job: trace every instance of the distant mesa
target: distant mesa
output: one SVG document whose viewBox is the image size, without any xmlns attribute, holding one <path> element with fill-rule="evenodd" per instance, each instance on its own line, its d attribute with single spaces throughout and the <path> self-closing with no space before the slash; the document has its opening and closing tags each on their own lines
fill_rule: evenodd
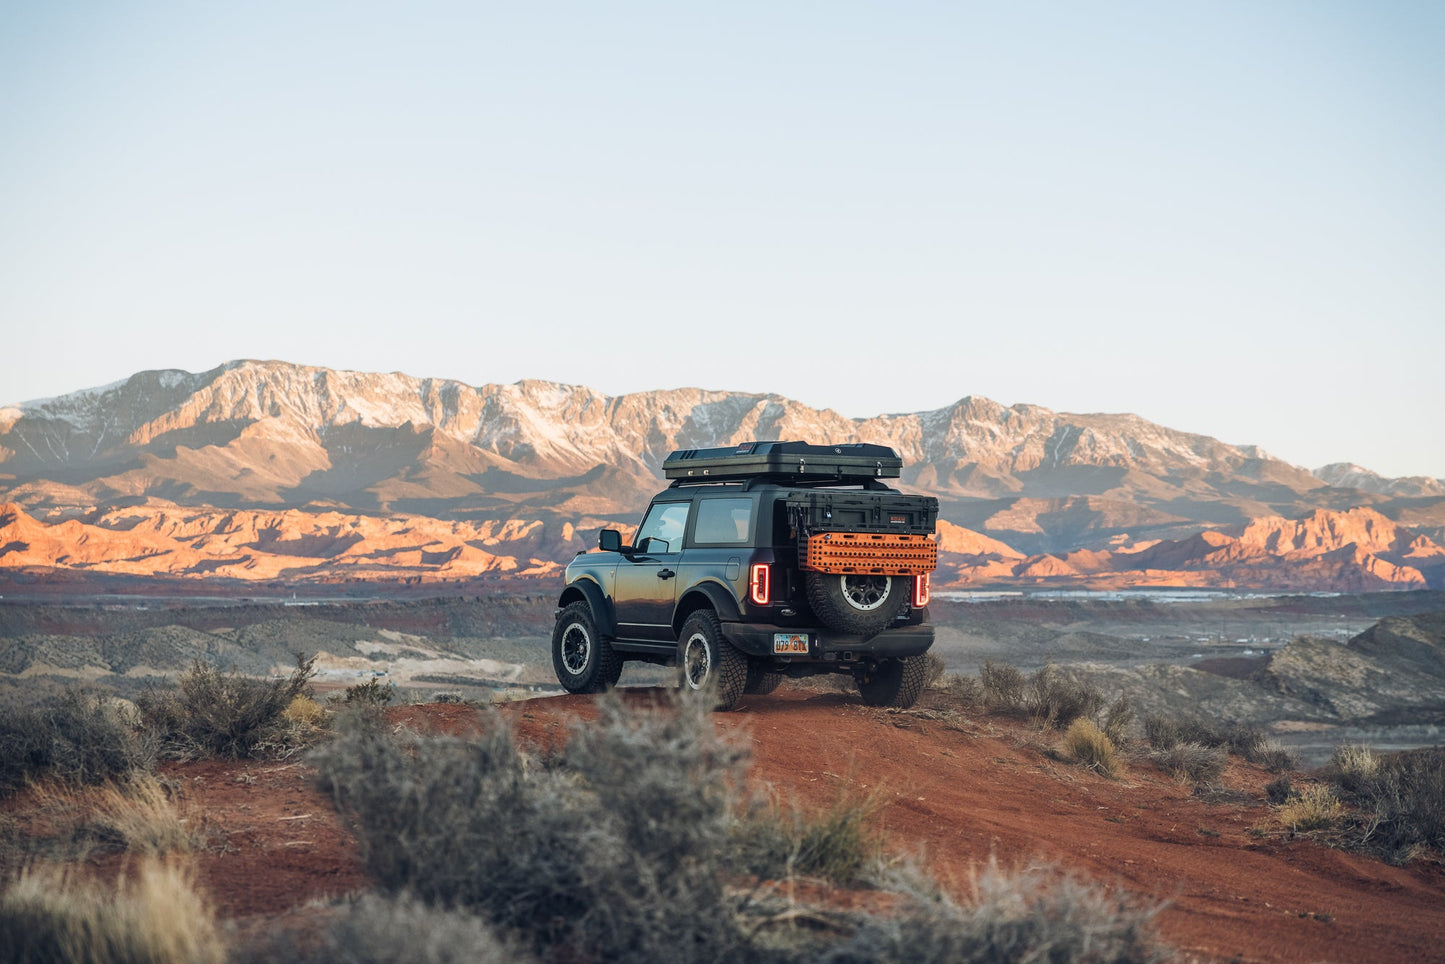
<svg viewBox="0 0 1445 964">
<path fill-rule="evenodd" d="M 1333 590 L 1445 586 L 1445 483 L 1435 478 L 1388 479 L 1347 462 L 1307 471 L 1256 449 L 1169 429 L 1132 415 L 1077 415 L 969 396 L 939 410 L 851 419 L 778 396 L 686 388 L 608 397 L 585 387 L 533 380 L 484 387 L 393 373 L 350 372 L 270 361 L 234 361 L 204 373 L 151 370 L 105 387 L 0 408 L 0 574 L 73 572 L 190 579 L 450 581 L 552 578 L 575 552 L 592 547 L 601 527 L 632 524 L 660 482 L 660 462 L 670 450 L 768 438 L 877 442 L 894 446 L 906 460 L 902 488 L 941 499 L 939 585 L 1194 585 Z"/>
</svg>

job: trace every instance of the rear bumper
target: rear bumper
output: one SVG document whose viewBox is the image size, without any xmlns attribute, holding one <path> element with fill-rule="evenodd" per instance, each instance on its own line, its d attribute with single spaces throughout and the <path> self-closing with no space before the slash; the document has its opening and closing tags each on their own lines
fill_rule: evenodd
<svg viewBox="0 0 1445 964">
<path fill-rule="evenodd" d="M 863 659 L 901 658 L 925 653 L 934 642 L 934 627 L 928 623 L 899 626 L 885 630 L 870 638 L 840 633 L 823 627 L 802 627 L 754 623 L 722 622 L 723 633 L 736 648 L 751 656 L 772 658 L 779 663 L 853 662 Z M 809 654 L 776 654 L 773 647 L 775 634 L 807 634 L 809 641 Z"/>
</svg>

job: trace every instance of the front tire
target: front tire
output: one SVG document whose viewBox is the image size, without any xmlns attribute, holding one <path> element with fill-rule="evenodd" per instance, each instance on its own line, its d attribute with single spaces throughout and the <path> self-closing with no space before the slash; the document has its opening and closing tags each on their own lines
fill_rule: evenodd
<svg viewBox="0 0 1445 964">
<path fill-rule="evenodd" d="M 911 578 L 906 576 L 870 574 L 842 574 L 807 571 L 805 581 L 809 602 L 815 614 L 824 625 L 841 632 L 871 637 L 889 627 L 901 610 L 911 591 Z"/>
<path fill-rule="evenodd" d="M 724 638 L 719 621 L 714 611 L 703 609 L 691 614 L 683 625 L 678 644 L 678 661 L 680 686 L 695 693 L 712 688 L 716 696 L 715 708 L 724 711 L 734 709 L 743 694 L 748 675 L 748 662 L 746 657 Z"/>
<path fill-rule="evenodd" d="M 614 686 L 620 677 L 623 662 L 607 641 L 598 634 L 589 604 L 582 602 L 572 602 L 558 614 L 552 639 L 552 651 L 555 673 L 566 692 L 577 694 L 599 693 Z"/>
<path fill-rule="evenodd" d="M 900 659 L 888 659 L 860 671 L 857 677 L 858 687 L 864 702 L 868 705 L 904 709 L 912 707 L 916 702 L 923 689 L 927 674 L 926 656 L 921 654 Z"/>
</svg>

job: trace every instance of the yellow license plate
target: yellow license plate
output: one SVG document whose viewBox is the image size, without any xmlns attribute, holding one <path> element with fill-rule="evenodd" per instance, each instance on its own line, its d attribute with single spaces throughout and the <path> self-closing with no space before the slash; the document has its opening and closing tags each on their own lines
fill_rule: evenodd
<svg viewBox="0 0 1445 964">
<path fill-rule="evenodd" d="M 809 654 L 809 640 L 807 634 L 797 634 L 775 633 L 774 638 L 773 649 L 775 654 Z"/>
</svg>

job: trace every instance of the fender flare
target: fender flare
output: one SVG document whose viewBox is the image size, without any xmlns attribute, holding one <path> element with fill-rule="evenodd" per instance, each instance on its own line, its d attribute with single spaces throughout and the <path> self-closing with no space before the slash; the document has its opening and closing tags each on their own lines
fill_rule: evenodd
<svg viewBox="0 0 1445 964">
<path fill-rule="evenodd" d="M 731 589 L 722 583 L 711 581 L 706 581 L 689 588 L 680 598 L 674 610 L 674 616 L 672 621 L 674 634 L 680 634 L 682 624 L 691 613 L 699 608 L 712 608 L 721 622 L 740 621 L 741 615 L 739 607 Z"/>
<path fill-rule="evenodd" d="M 598 633 L 604 637 L 615 638 L 616 634 L 615 613 L 612 605 L 599 585 L 591 578 L 583 576 L 567 586 L 559 597 L 558 610 L 574 602 L 585 602 L 589 606 Z"/>
</svg>

